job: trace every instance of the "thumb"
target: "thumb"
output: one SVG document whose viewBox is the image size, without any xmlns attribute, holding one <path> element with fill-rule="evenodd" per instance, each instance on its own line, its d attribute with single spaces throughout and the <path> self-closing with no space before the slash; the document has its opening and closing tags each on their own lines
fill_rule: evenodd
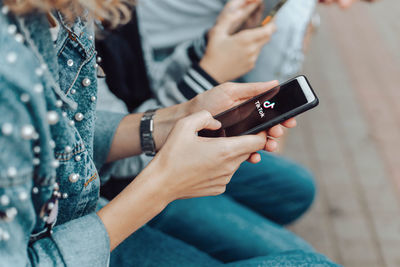
<svg viewBox="0 0 400 267">
<path fill-rule="evenodd" d="M 226 84 L 226 86 L 229 86 L 230 95 L 236 100 L 247 100 L 251 98 L 259 95 L 270 90 L 279 85 L 279 81 L 269 81 L 271 82 L 249 83 L 236 83 Z"/>
<path fill-rule="evenodd" d="M 205 110 L 198 112 L 188 117 L 187 119 L 190 120 L 192 129 L 190 129 L 197 132 L 204 129 L 213 130 L 217 130 L 222 127 L 221 126 L 221 122 L 213 118 L 213 117 L 210 112 L 209 112 Z"/>
</svg>

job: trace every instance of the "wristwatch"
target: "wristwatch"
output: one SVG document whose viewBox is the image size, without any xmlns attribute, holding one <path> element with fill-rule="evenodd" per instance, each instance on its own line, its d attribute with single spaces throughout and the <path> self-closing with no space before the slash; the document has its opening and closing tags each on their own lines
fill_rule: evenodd
<svg viewBox="0 0 400 267">
<path fill-rule="evenodd" d="M 155 156 L 156 154 L 156 147 L 153 136 L 154 126 L 154 122 L 153 118 L 157 110 L 158 109 L 154 109 L 146 111 L 141 119 L 140 128 L 140 132 L 141 144 L 142 152 L 147 156 Z"/>
</svg>

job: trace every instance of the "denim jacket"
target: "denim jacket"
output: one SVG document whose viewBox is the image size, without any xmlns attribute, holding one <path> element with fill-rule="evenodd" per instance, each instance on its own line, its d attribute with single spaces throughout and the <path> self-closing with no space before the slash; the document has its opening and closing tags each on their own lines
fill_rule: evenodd
<svg viewBox="0 0 400 267">
<path fill-rule="evenodd" d="M 22 18 L 13 16 L 0 1 L 0 201 L 0 266 L 104 266 L 108 264 L 110 251 L 108 234 L 95 212 L 99 196 L 100 178 L 97 170 L 104 170 L 108 167 L 105 163 L 115 131 L 124 115 L 105 112 L 95 112 L 97 88 L 96 61 L 96 53 L 93 42 L 93 25 L 83 19 L 78 19 L 72 26 L 65 22 L 60 14 L 56 14 L 60 27 L 56 43 L 51 39 L 48 20 L 45 15 L 33 15 Z"/>
</svg>

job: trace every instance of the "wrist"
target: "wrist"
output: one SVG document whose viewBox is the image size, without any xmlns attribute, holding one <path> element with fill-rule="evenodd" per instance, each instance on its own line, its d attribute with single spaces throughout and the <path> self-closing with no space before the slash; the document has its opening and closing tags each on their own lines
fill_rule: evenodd
<svg viewBox="0 0 400 267">
<path fill-rule="evenodd" d="M 170 203 L 175 200 L 172 192 L 168 188 L 168 183 L 167 183 L 169 175 L 166 168 L 161 168 L 159 160 L 157 155 L 151 162 L 128 186 L 128 190 L 132 189 L 136 191 L 139 189 L 143 191 L 143 195 L 150 199 L 151 204 L 154 208 L 154 212 L 160 212 Z"/>
<path fill-rule="evenodd" d="M 159 208 L 163 209 L 172 202 L 177 199 L 177 193 L 173 190 L 177 188 L 171 188 L 171 182 L 174 176 L 170 172 L 170 168 L 166 163 L 167 161 L 163 159 L 163 154 L 157 154 L 147 167 L 140 173 L 141 179 L 146 180 L 145 184 L 146 183 L 151 190 L 151 191 L 154 196 L 154 198 L 158 198 L 158 204 Z"/>
<path fill-rule="evenodd" d="M 171 202 L 171 198 L 162 187 L 162 184 L 158 184 L 159 179 L 152 179 L 163 174 L 151 171 L 148 167 L 142 173 L 138 176 L 118 195 L 97 213 L 104 225 L 109 235 L 111 251 L 115 248 L 129 236 L 156 216 Z"/>
<path fill-rule="evenodd" d="M 158 110 L 156 116 L 154 116 L 154 130 L 153 134 L 155 142 L 156 147 L 156 151 L 159 151 L 163 146 L 170 132 L 175 125 L 177 121 L 192 114 L 190 105 L 190 101 L 181 104 Z"/>
<path fill-rule="evenodd" d="M 208 59 L 207 55 L 206 55 L 200 60 L 199 65 L 199 66 L 219 84 L 223 83 L 227 81 L 224 77 L 223 72 L 222 74 L 219 70 L 218 72 L 218 68 L 216 64 L 212 64 L 214 63 Z"/>
</svg>

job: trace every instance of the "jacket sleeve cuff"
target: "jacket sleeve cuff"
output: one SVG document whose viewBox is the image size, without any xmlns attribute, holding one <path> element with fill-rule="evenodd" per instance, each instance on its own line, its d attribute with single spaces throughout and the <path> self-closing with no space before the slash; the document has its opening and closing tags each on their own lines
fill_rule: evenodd
<svg viewBox="0 0 400 267">
<path fill-rule="evenodd" d="M 190 68 L 179 83 L 178 88 L 184 97 L 189 100 L 193 98 L 198 94 L 202 93 L 205 91 L 209 90 L 218 85 L 218 82 L 215 80 L 196 63 L 193 63 L 192 67 Z"/>
<path fill-rule="evenodd" d="M 54 228 L 53 234 L 51 238 L 56 246 L 66 266 L 108 266 L 110 254 L 110 244 L 109 237 L 104 225 L 97 214 L 93 213 Z"/>
<path fill-rule="evenodd" d="M 110 112 L 108 111 L 97 111 L 97 116 L 95 128 L 94 141 L 94 161 L 98 170 L 102 169 L 106 161 L 109 154 L 115 133 L 121 121 L 126 115 L 126 114 Z"/>
<path fill-rule="evenodd" d="M 207 47 L 208 40 L 207 36 L 208 34 L 208 30 L 202 37 L 193 41 L 192 45 L 188 47 L 188 55 L 192 62 L 194 62 L 198 63 L 204 55 Z"/>
</svg>

